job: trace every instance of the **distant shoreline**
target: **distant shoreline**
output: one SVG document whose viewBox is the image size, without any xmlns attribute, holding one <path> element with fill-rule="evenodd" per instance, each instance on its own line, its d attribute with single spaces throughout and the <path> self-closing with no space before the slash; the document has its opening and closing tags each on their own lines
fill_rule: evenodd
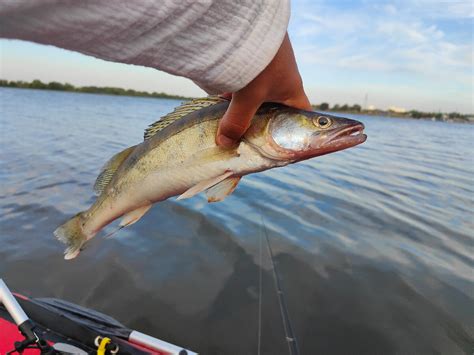
<svg viewBox="0 0 474 355">
<path fill-rule="evenodd" d="M 152 98 L 178 99 L 179 100 L 191 100 L 193 97 L 188 97 L 176 95 L 172 95 L 161 92 L 154 92 L 138 91 L 131 89 L 126 89 L 114 87 L 100 87 L 92 86 L 76 87 L 67 83 L 64 84 L 57 82 L 44 83 L 39 80 L 35 80 L 31 82 L 17 81 L 9 81 L 0 79 L 0 87 L 5 87 L 27 89 L 49 90 L 92 94 L 103 94 L 117 96 L 145 97 Z"/>
<path fill-rule="evenodd" d="M 32 82 L 18 81 L 11 81 L 0 79 L 0 87 L 59 91 L 92 94 L 102 94 L 106 95 L 154 98 L 174 99 L 186 101 L 194 98 L 176 95 L 172 95 L 161 92 L 153 92 L 139 91 L 114 87 L 100 87 L 92 86 L 76 87 L 68 83 L 64 83 L 54 82 L 44 83 L 39 80 L 33 80 Z M 402 112 L 397 112 L 379 109 L 367 110 L 356 104 L 351 106 L 346 104 L 342 105 L 335 105 L 331 107 L 328 103 L 323 103 L 319 105 L 312 105 L 314 109 L 322 111 L 355 114 L 359 114 L 375 116 L 383 116 L 399 118 L 407 118 L 449 122 L 468 123 L 474 123 L 474 115 L 461 114 L 456 112 L 447 113 L 435 112 L 424 112 L 413 110 Z"/>
</svg>

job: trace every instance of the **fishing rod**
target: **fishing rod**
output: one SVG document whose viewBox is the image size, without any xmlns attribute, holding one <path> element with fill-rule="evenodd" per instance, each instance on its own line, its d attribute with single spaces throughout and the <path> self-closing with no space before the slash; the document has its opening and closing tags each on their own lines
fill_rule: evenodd
<svg viewBox="0 0 474 355">
<path fill-rule="evenodd" d="M 299 355 L 299 350 L 296 337 L 295 337 L 290 319 L 287 305 L 283 290 L 282 289 L 280 280 L 279 276 L 274 259 L 273 252 L 270 243 L 266 226 L 264 222 L 263 217 L 261 217 L 267 246 L 271 261 L 274 279 L 275 287 L 280 307 L 280 312 L 285 333 L 285 335 L 290 355 Z M 261 301 L 259 301 L 259 317 L 261 317 Z M 260 350 L 260 338 L 259 340 L 258 352 Z M 260 318 L 259 320 L 259 327 L 261 326 Z M 259 337 L 261 334 L 261 330 L 259 329 Z M 261 249 L 261 242 L 260 247 Z M 261 288 L 261 282 L 260 285 Z"/>
</svg>

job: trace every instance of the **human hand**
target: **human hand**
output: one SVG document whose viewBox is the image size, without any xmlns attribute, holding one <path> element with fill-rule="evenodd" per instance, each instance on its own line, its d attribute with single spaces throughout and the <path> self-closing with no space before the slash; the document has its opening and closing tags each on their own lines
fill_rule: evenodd
<svg viewBox="0 0 474 355">
<path fill-rule="evenodd" d="M 290 41 L 288 35 L 286 34 L 282 44 L 274 58 L 262 72 L 246 86 L 240 90 L 231 94 L 227 93 L 222 96 L 232 100 L 219 124 L 216 141 L 218 145 L 226 148 L 235 145 L 246 131 L 252 118 L 262 103 L 267 101 L 280 103 L 297 108 L 305 110 L 312 110 L 310 103 L 304 91 L 301 77 L 299 73 Z"/>
</svg>

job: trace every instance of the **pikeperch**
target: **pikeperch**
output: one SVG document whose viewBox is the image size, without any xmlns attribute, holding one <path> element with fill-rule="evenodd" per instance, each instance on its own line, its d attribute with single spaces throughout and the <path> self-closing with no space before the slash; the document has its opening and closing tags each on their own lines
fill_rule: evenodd
<svg viewBox="0 0 474 355">
<path fill-rule="evenodd" d="M 220 201 L 233 192 L 242 176 L 285 165 L 352 147 L 364 142 L 367 136 L 363 133 L 364 125 L 358 121 L 315 112 L 299 110 L 275 103 L 263 104 L 252 119 L 250 126 L 238 146 L 232 149 L 224 149 L 217 146 L 215 140 L 219 120 L 227 109 L 230 101 L 217 97 L 207 97 L 185 103 L 146 129 L 143 143 L 128 148 L 112 157 L 98 177 L 93 189 L 99 196 L 93 205 L 87 210 L 79 213 L 55 230 L 54 235 L 67 245 L 64 259 L 71 259 L 78 255 L 85 242 L 94 237 L 105 226 L 121 216 L 120 228 L 136 223 L 154 203 L 179 194 L 178 199 L 185 199 L 205 191 L 209 202 Z"/>
</svg>

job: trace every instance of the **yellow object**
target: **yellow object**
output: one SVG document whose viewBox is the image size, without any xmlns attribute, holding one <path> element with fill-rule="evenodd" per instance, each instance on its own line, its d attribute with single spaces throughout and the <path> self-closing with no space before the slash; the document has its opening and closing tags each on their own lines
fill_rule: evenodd
<svg viewBox="0 0 474 355">
<path fill-rule="evenodd" d="M 97 353 L 97 355 L 105 355 L 106 347 L 107 344 L 111 343 L 111 339 L 107 337 L 103 337 L 101 341 L 98 348 Z"/>
</svg>

